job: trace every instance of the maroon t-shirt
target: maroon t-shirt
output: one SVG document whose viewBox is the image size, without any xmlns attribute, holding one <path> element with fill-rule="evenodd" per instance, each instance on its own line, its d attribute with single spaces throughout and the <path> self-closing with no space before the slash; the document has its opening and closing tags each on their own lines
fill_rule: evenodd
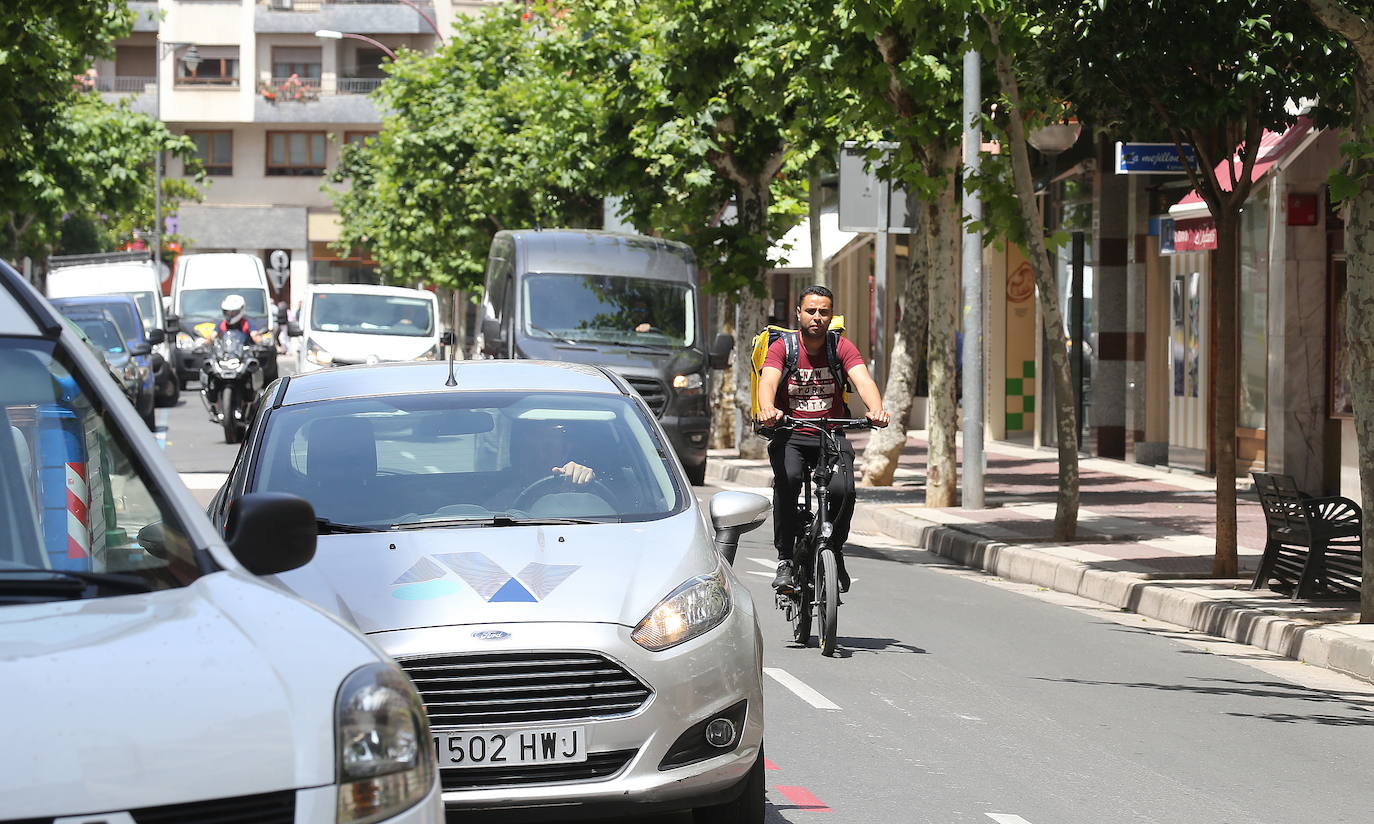
<svg viewBox="0 0 1374 824">
<path fill-rule="evenodd" d="M 841 417 L 847 414 L 842 403 L 843 387 L 843 376 L 837 381 L 830 368 L 824 348 L 813 358 L 799 341 L 797 369 L 779 387 L 775 404 L 777 408 L 796 418 L 814 418 Z M 837 343 L 837 353 L 845 374 L 864 361 L 853 343 L 841 336 Z M 784 340 L 780 338 L 770 345 L 763 366 L 784 370 L 786 350 Z"/>
</svg>

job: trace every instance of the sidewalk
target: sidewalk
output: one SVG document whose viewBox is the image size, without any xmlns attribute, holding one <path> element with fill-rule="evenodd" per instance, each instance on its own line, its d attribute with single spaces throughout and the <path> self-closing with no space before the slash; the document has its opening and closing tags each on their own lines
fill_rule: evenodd
<svg viewBox="0 0 1374 824">
<path fill-rule="evenodd" d="M 1266 540 L 1262 510 L 1244 482 L 1237 514 L 1241 579 L 1210 578 L 1215 532 L 1214 479 L 1105 459 L 1081 458 L 1078 540 L 1057 544 L 1053 539 L 1057 469 L 1056 453 L 999 442 L 988 444 L 984 510 L 924 508 L 925 432 L 909 432 L 892 488 L 860 488 L 853 527 L 856 532 L 876 532 L 1000 577 L 1069 593 L 1203 632 L 1259 647 L 1284 656 L 1374 682 L 1374 625 L 1359 625 L 1357 601 L 1293 601 L 1273 591 L 1248 589 Z M 707 478 L 752 487 L 771 486 L 772 473 L 766 461 L 740 459 L 734 450 L 713 450 L 707 465 Z M 864 436 L 853 437 L 856 453 L 862 454 Z"/>
</svg>

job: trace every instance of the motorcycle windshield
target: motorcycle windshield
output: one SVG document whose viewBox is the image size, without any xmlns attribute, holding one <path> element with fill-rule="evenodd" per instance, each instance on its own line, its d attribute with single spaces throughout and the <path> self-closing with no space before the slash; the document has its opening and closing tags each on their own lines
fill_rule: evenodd
<svg viewBox="0 0 1374 824">
<path fill-rule="evenodd" d="M 243 358 L 245 346 L 242 333 L 233 330 L 216 338 L 213 351 L 216 359 Z"/>
</svg>

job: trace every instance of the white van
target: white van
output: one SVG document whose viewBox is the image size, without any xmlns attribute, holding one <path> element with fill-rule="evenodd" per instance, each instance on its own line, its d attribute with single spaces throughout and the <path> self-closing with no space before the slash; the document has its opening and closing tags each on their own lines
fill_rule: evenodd
<svg viewBox="0 0 1374 824">
<path fill-rule="evenodd" d="M 151 336 L 154 329 L 160 329 L 170 336 L 176 330 L 169 330 L 161 297 L 161 282 L 152 260 L 126 260 L 128 261 L 65 265 L 59 264 L 48 272 L 46 279 L 46 293 L 48 298 L 60 298 L 105 295 L 127 295 L 136 301 L 146 335 Z M 174 405 L 179 394 L 172 351 L 173 344 L 170 339 L 152 345 L 158 406 Z"/>
<path fill-rule="evenodd" d="M 386 286 L 350 284 L 311 285 L 302 303 L 298 323 L 304 339 L 297 348 L 298 372 L 305 373 L 326 367 L 391 361 L 433 360 L 439 356 L 441 331 L 437 299 L 434 293 L 426 290 Z"/>
<path fill-rule="evenodd" d="M 315 550 L 316 516 L 307 501 L 290 495 L 243 495 L 233 503 L 232 526 L 220 537 L 93 352 L 13 269 L 0 262 L 0 651 L 0 704 L 6 707 L 0 765 L 0 816 L 5 820 L 60 822 L 288 822 L 292 824 L 441 824 L 444 814 L 432 740 L 421 699 L 404 673 L 369 640 L 273 583 L 272 576 L 309 563 Z"/>
<path fill-rule="evenodd" d="M 197 379 L 209 348 L 205 344 L 209 332 L 222 320 L 221 303 L 228 295 L 237 294 L 245 299 L 247 317 L 255 330 L 267 330 L 275 337 L 276 317 L 270 296 L 265 268 L 259 256 L 243 253 L 206 253 L 184 255 L 178 258 L 173 281 L 171 313 L 179 328 L 176 338 L 178 377 L 184 387 L 187 381 Z M 263 366 L 264 377 L 269 382 L 278 377 L 275 344 L 261 347 L 258 356 Z"/>
</svg>

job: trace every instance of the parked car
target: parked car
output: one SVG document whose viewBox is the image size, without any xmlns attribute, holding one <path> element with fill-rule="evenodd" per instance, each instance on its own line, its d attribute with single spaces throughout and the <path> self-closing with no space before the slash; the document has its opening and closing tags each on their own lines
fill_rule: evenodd
<svg viewBox="0 0 1374 824">
<path fill-rule="evenodd" d="M 414 679 L 428 710 L 447 808 L 515 809 L 547 815 L 586 816 L 692 809 L 700 822 L 762 822 L 764 813 L 761 642 L 754 603 L 715 544 L 763 523 L 771 504 L 750 492 L 721 493 L 712 502 L 710 524 L 645 399 L 613 372 L 592 366 L 528 361 L 465 361 L 350 367 L 283 379 L 267 390 L 236 466 L 209 509 L 216 524 L 227 528 L 239 497 L 274 492 L 310 499 L 319 517 L 319 552 L 309 564 L 276 577 L 282 585 L 368 632 Z"/>
<path fill-rule="evenodd" d="M 122 374 L 131 371 L 126 377 L 133 385 L 132 402 L 149 428 L 154 428 L 154 411 L 156 404 L 156 374 L 152 359 L 153 342 L 146 338 L 138 309 L 132 298 L 123 294 L 52 299 L 52 303 L 60 312 L 76 321 L 103 350 L 107 360 L 117 359 L 119 364 L 111 363 L 112 369 Z M 161 342 L 165 337 L 161 329 L 154 329 L 156 341 Z"/>
<path fill-rule="evenodd" d="M 176 332 L 169 328 L 162 301 L 160 277 L 151 259 L 112 260 L 98 263 L 87 262 L 91 256 L 83 255 L 66 258 L 54 257 L 48 261 L 53 267 L 46 277 L 46 294 L 50 299 L 102 295 L 126 295 L 135 301 L 144 336 L 152 345 L 151 361 L 155 376 L 157 406 L 173 406 L 178 400 L 178 391 L 170 336 Z"/>
<path fill-rule="evenodd" d="M 274 340 L 276 322 L 269 291 L 266 271 L 260 258 L 251 254 L 228 253 L 185 254 L 177 259 L 171 298 L 171 313 L 178 327 L 176 338 L 176 370 L 183 389 L 189 381 L 198 379 L 209 350 L 207 342 L 212 331 L 223 318 L 220 306 L 227 296 L 237 294 L 244 299 L 247 318 L 255 331 L 266 332 L 269 340 L 259 347 L 256 354 L 269 381 L 276 379 L 278 373 L 277 354 Z"/>
<path fill-rule="evenodd" d="M 298 323 L 304 341 L 297 351 L 297 372 L 302 374 L 326 367 L 397 361 L 432 360 L 439 356 L 441 333 L 437 300 L 435 293 L 425 290 L 386 286 L 353 284 L 317 284 L 311 286 L 304 297 Z"/>
<path fill-rule="evenodd" d="M 309 561 L 315 546 L 314 514 L 307 502 L 288 496 L 246 496 L 235 504 L 227 542 L 213 529 L 118 389 L 105 379 L 105 365 L 14 270 L 0 262 L 0 662 L 0 702 L 12 708 L 3 725 L 11 745 L 0 759 L 0 794 L 5 821 L 176 821 L 440 824 L 443 811 L 424 710 L 409 680 L 374 645 L 327 614 L 261 580 Z"/>
<path fill-rule="evenodd" d="M 709 436 L 708 369 L 725 367 L 734 339 L 722 334 L 708 348 L 698 307 L 697 269 L 691 249 L 684 244 L 651 237 L 585 230 L 498 231 L 493 240 L 488 260 L 480 342 L 481 351 L 489 357 L 543 359 L 606 366 L 619 374 L 643 396 L 662 425 L 694 485 L 704 483 Z"/>
<path fill-rule="evenodd" d="M 74 317 L 64 315 L 64 320 L 77 331 L 83 342 L 94 352 L 100 356 L 123 393 L 150 429 L 156 428 L 151 410 L 138 405 L 147 394 L 140 371 L 131 354 L 127 349 L 112 318 L 106 313 L 102 316 L 93 313 Z"/>
</svg>

